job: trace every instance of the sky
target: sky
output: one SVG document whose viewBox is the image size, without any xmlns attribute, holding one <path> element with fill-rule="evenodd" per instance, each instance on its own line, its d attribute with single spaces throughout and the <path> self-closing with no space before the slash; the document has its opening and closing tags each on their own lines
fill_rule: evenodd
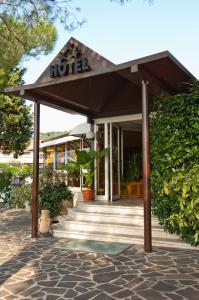
<svg viewBox="0 0 199 300">
<path fill-rule="evenodd" d="M 152 5 L 148 4 L 147 0 L 130 0 L 124 5 L 118 4 L 119 0 L 73 0 L 73 7 L 81 7 L 81 12 L 76 15 L 80 19 L 87 19 L 82 27 L 70 32 L 64 30 L 63 25 L 57 24 L 58 38 L 54 49 L 49 55 L 24 61 L 22 65 L 27 69 L 24 79 L 27 84 L 34 82 L 72 36 L 77 39 L 116 64 L 124 62 L 162 51 L 168 50 L 194 75 L 199 79 L 199 0 L 155 0 Z M 52 109 L 42 105 L 41 110 L 41 132 L 54 131 L 62 131 L 69 130 L 79 123 L 87 121 L 85 117 L 77 115 L 72 115 Z"/>
</svg>

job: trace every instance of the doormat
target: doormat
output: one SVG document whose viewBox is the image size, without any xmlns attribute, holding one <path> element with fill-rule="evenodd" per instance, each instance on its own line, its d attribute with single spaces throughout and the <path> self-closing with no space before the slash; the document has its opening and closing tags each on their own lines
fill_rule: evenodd
<svg viewBox="0 0 199 300">
<path fill-rule="evenodd" d="M 56 248 L 67 250 L 70 250 L 88 252 L 92 252 L 101 254 L 105 254 L 116 255 L 124 251 L 133 245 L 131 244 L 122 243 L 110 242 L 106 242 L 87 240 L 70 240 L 72 241 L 64 242 L 59 242 L 54 245 L 55 249 Z"/>
</svg>

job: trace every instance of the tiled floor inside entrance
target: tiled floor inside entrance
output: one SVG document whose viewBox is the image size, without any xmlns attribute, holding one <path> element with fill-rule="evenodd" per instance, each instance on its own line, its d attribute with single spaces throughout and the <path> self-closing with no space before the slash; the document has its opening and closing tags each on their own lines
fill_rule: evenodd
<svg viewBox="0 0 199 300">
<path fill-rule="evenodd" d="M 84 300 L 93 299 L 98 300 L 121 299 L 133 300 L 144 299 L 154 300 L 169 299 L 181 299 L 198 300 L 199 290 L 199 250 L 193 250 L 161 248 L 155 247 L 153 252 L 149 254 L 144 254 L 142 248 L 143 247 L 133 246 L 122 253 L 118 255 L 106 255 L 76 251 L 57 249 L 52 246 L 59 240 L 50 237 L 46 238 L 39 238 L 36 240 L 30 240 L 30 213 L 21 210 L 1 211 L 0 214 L 0 299 L 12 300 L 19 299 L 42 299 L 46 300 L 59 299 L 75 299 Z"/>
</svg>

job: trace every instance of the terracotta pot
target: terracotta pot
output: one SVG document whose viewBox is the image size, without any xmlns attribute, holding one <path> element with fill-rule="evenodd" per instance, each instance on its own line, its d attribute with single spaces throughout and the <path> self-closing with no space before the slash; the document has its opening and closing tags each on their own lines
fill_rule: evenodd
<svg viewBox="0 0 199 300">
<path fill-rule="evenodd" d="M 45 234 L 51 232 L 51 224 L 50 211 L 48 210 L 41 210 L 41 215 L 39 219 L 39 232 L 43 234 Z"/>
<path fill-rule="evenodd" d="M 83 195 L 84 199 L 85 202 L 89 202 L 94 201 L 95 195 L 95 190 L 91 190 L 90 189 L 86 190 L 82 190 Z"/>
</svg>

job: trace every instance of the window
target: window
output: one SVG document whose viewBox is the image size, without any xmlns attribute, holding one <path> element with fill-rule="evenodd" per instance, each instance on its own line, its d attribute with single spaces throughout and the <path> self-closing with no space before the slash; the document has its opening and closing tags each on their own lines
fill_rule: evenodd
<svg viewBox="0 0 199 300">
<path fill-rule="evenodd" d="M 65 163 L 65 144 L 60 144 L 62 145 L 57 145 L 55 148 L 55 168 L 58 169 L 64 167 Z"/>
<path fill-rule="evenodd" d="M 75 140 L 77 141 L 72 141 L 67 143 L 67 161 L 76 161 L 76 155 L 75 151 L 80 149 L 80 140 Z"/>
<path fill-rule="evenodd" d="M 92 141 L 87 139 L 83 139 L 83 150 L 89 151 L 91 149 L 91 145 Z"/>
<path fill-rule="evenodd" d="M 67 143 L 67 162 L 72 161 L 76 161 L 76 155 L 75 151 L 80 149 L 80 140 L 76 140 Z M 71 170 L 69 171 L 68 172 L 68 185 L 72 187 L 80 187 L 79 171 L 75 170 Z"/>
<path fill-rule="evenodd" d="M 44 152 L 45 162 L 45 167 L 48 167 L 53 168 L 54 162 L 54 154 L 55 156 L 54 146 L 50 146 L 50 147 L 45 148 Z"/>
</svg>

